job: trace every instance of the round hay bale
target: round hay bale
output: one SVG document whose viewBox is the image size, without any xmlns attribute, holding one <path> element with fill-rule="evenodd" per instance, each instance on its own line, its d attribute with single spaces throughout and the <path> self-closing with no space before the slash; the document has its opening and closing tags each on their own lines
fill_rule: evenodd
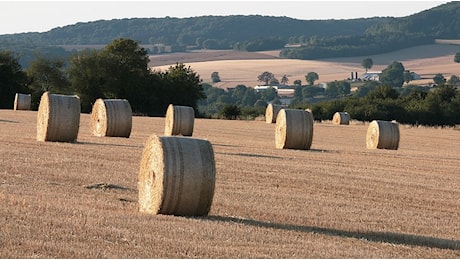
<svg viewBox="0 0 460 260">
<path fill-rule="evenodd" d="M 366 140 L 366 145 L 368 149 L 385 149 L 396 150 L 398 149 L 400 137 L 399 126 L 396 122 L 385 121 L 375 120 L 370 123 L 367 131 Z"/>
<path fill-rule="evenodd" d="M 156 135 L 151 135 L 147 141 L 143 150 L 140 168 L 138 184 L 139 194 L 139 211 L 144 213 L 189 216 L 203 216 L 209 213 L 214 194 L 216 170 L 212 145 L 209 141 L 187 137 L 167 136 L 160 137 Z"/>
<path fill-rule="evenodd" d="M 38 110 L 37 119 L 37 141 L 49 141 L 72 142 L 76 141 L 79 129 L 81 107 L 80 106 L 80 97 L 73 95 L 66 95 L 50 94 L 46 92 L 42 95 Z"/>
<path fill-rule="evenodd" d="M 171 104 L 168 107 L 165 118 L 165 130 L 164 135 L 168 136 L 179 135 L 188 136 L 192 136 L 193 132 L 195 115 L 193 107 L 183 106 L 178 106 Z"/>
<path fill-rule="evenodd" d="M 90 130 L 95 136 L 102 137 L 106 136 L 111 137 L 129 137 L 132 129 L 132 110 L 130 104 L 127 100 L 123 99 L 97 99 L 93 106 L 91 115 L 90 120 Z"/>
<path fill-rule="evenodd" d="M 313 131 L 313 117 L 311 113 L 305 110 L 287 109 L 283 109 L 279 111 L 276 121 L 275 134 L 275 141 L 277 149 L 297 149 L 306 150 L 310 149 L 312 143 Z"/>
<path fill-rule="evenodd" d="M 16 93 L 14 101 L 14 110 L 30 110 L 31 106 L 31 94 L 26 94 Z"/>
<path fill-rule="evenodd" d="M 349 125 L 350 119 L 350 115 L 346 112 L 336 112 L 333 116 L 333 117 L 332 121 L 334 125 Z"/>
<path fill-rule="evenodd" d="M 267 107 L 265 113 L 265 119 L 266 123 L 276 123 L 276 118 L 279 112 L 283 107 L 281 105 L 277 105 L 269 103 Z"/>
</svg>

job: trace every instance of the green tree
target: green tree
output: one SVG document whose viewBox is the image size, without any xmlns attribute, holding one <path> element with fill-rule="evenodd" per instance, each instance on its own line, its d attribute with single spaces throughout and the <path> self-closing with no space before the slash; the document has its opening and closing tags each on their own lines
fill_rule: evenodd
<svg viewBox="0 0 460 260">
<path fill-rule="evenodd" d="M 294 85 L 301 86 L 302 82 L 301 84 L 301 80 L 296 80 L 292 83 L 294 83 Z"/>
<path fill-rule="evenodd" d="M 211 77 L 211 79 L 213 83 L 217 83 L 221 81 L 218 72 L 212 72 Z"/>
<path fill-rule="evenodd" d="M 446 81 L 445 77 L 440 73 L 437 73 L 433 78 L 434 83 L 440 86 L 440 85 L 444 85 Z"/>
<path fill-rule="evenodd" d="M 186 67 L 183 63 L 178 63 L 175 65 L 170 67 L 166 72 L 162 74 L 166 85 L 166 89 L 161 90 L 166 92 L 167 96 L 164 100 L 177 105 L 189 106 L 197 110 L 197 104 L 200 99 L 206 98 L 202 85 L 202 81 L 200 77 L 190 66 Z M 167 107 L 165 104 L 165 111 Z"/>
<path fill-rule="evenodd" d="M 220 114 L 223 118 L 231 120 L 233 120 L 237 119 L 240 114 L 241 116 L 241 108 L 236 105 L 232 104 L 228 104 L 224 106 L 220 112 Z"/>
<path fill-rule="evenodd" d="M 370 100 L 383 99 L 381 100 L 390 99 L 396 99 L 399 97 L 399 93 L 393 88 L 389 86 L 384 85 L 380 85 L 382 86 L 379 86 L 369 92 L 366 97 Z"/>
<path fill-rule="evenodd" d="M 32 105 L 37 104 L 42 94 L 47 91 L 52 93 L 65 94 L 71 94 L 70 83 L 65 70 L 65 61 L 61 59 L 50 59 L 39 57 L 31 62 L 28 69 L 26 71 L 28 78 L 29 76 L 30 83 L 29 87 L 33 93 L 32 94 Z"/>
<path fill-rule="evenodd" d="M 215 39 L 207 39 L 202 42 L 202 45 L 203 49 L 219 49 L 220 47 L 219 41 Z"/>
<path fill-rule="evenodd" d="M 247 88 L 244 96 L 242 99 L 242 105 L 247 106 L 254 106 L 258 99 L 260 99 L 261 95 L 258 93 L 252 88 Z"/>
<path fill-rule="evenodd" d="M 275 77 L 273 73 L 266 71 L 264 72 L 257 77 L 258 81 L 263 82 L 264 82 L 265 85 L 268 85 Z"/>
<path fill-rule="evenodd" d="M 14 104 L 14 100 L 16 93 L 22 93 L 26 94 L 31 92 L 27 87 L 27 83 L 28 81 L 26 73 L 22 71 L 22 68 L 19 62 L 19 58 L 10 52 L 6 52 L 2 51 L 0 54 L 0 108 L 12 109 Z"/>
<path fill-rule="evenodd" d="M 289 81 L 288 77 L 286 76 L 288 75 L 283 75 L 283 77 L 282 77 L 280 82 L 282 83 L 280 84 L 287 84 Z"/>
<path fill-rule="evenodd" d="M 365 97 L 369 92 L 377 87 L 381 83 L 374 81 L 367 81 L 362 85 L 358 87 L 356 93 L 355 91 L 354 96 L 359 97 Z"/>
<path fill-rule="evenodd" d="M 92 104 L 96 98 L 123 98 L 129 101 L 134 112 L 140 112 L 145 109 L 145 105 L 146 99 L 152 97 L 152 89 L 148 90 L 149 81 L 156 77 L 151 76 L 148 64 L 149 60 L 145 49 L 139 46 L 138 42 L 128 39 L 120 38 L 113 41 L 100 51 L 89 51 L 78 53 L 71 58 L 69 73 L 72 86 L 76 93 L 80 95 L 82 106 L 82 111 L 89 112 Z"/>
<path fill-rule="evenodd" d="M 326 87 L 325 92 L 329 97 L 337 97 L 339 95 L 339 91 L 338 87 L 337 82 L 333 81 L 335 82 L 329 82 Z"/>
<path fill-rule="evenodd" d="M 404 72 L 405 70 L 403 64 L 395 61 L 384 69 L 381 74 L 380 77 L 380 82 L 384 85 L 386 85 L 394 87 L 402 87 L 402 86 L 404 82 Z"/>
<path fill-rule="evenodd" d="M 305 98 L 309 98 L 313 97 L 318 93 L 319 89 L 318 87 L 312 86 L 304 86 L 306 87 L 302 87 L 302 97 Z"/>
<path fill-rule="evenodd" d="M 231 95 L 236 101 L 240 106 L 242 101 L 246 93 L 247 88 L 245 85 L 239 84 L 241 85 L 237 85 L 234 89 L 230 90 L 229 91 Z"/>
<path fill-rule="evenodd" d="M 279 85 L 280 83 L 278 79 L 274 77 L 274 78 L 271 79 L 269 83 L 271 85 Z"/>
<path fill-rule="evenodd" d="M 412 74 L 409 70 L 405 70 L 403 76 L 405 84 L 406 83 L 408 83 L 413 80 L 413 78 Z"/>
<path fill-rule="evenodd" d="M 455 75 L 451 75 L 450 79 L 446 82 L 451 85 L 456 85 L 460 83 L 460 79 L 459 77 Z"/>
<path fill-rule="evenodd" d="M 319 75 L 315 72 L 310 72 L 305 76 L 307 83 L 308 81 L 309 85 L 313 85 L 315 81 L 319 79 Z"/>
<path fill-rule="evenodd" d="M 460 52 L 457 52 L 454 57 L 454 62 L 456 63 L 460 63 Z"/>
<path fill-rule="evenodd" d="M 275 88 L 271 87 L 268 88 L 264 90 L 260 91 L 262 100 L 269 102 L 275 99 L 275 98 L 279 98 L 277 92 Z"/>
<path fill-rule="evenodd" d="M 361 64 L 363 68 L 365 68 L 367 74 L 369 68 L 370 69 L 371 69 L 373 65 L 373 62 L 372 58 L 366 58 L 362 60 L 362 64 Z"/>
<path fill-rule="evenodd" d="M 80 97 L 81 102 L 82 112 L 90 112 L 92 108 L 92 105 L 97 98 L 106 98 L 105 91 L 108 74 L 107 72 L 106 63 L 101 56 L 100 51 L 92 50 L 86 50 L 76 54 L 71 57 L 68 73 L 72 88 L 76 94 Z"/>
</svg>

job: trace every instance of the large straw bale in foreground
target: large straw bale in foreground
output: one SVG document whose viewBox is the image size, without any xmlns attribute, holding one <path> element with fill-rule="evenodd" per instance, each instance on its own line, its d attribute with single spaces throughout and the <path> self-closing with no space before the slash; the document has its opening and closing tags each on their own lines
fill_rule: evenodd
<svg viewBox="0 0 460 260">
<path fill-rule="evenodd" d="M 46 92 L 42 95 L 38 110 L 37 121 L 37 141 L 49 141 L 72 142 L 76 141 L 79 129 L 80 117 L 80 97 L 73 95 L 66 95 L 50 94 Z"/>
<path fill-rule="evenodd" d="M 276 123 L 276 118 L 279 112 L 283 107 L 281 105 L 277 105 L 269 103 L 266 109 L 265 115 L 265 119 L 266 123 Z"/>
<path fill-rule="evenodd" d="M 140 165 L 139 180 L 138 184 L 139 194 L 139 211 L 152 214 L 162 214 L 188 216 L 200 216 L 209 214 L 214 194 L 215 182 L 215 165 L 213 149 L 210 141 L 186 137 L 168 136 L 160 137 L 156 135 L 151 135 L 147 141 L 144 148 Z"/>
<path fill-rule="evenodd" d="M 350 117 L 350 115 L 346 112 L 336 112 L 333 116 L 333 117 L 332 121 L 334 125 L 349 125 Z"/>
<path fill-rule="evenodd" d="M 183 106 L 179 106 L 171 104 L 168 107 L 165 118 L 165 130 L 164 135 L 169 136 L 175 135 L 192 136 L 193 132 L 195 115 L 193 107 Z"/>
<path fill-rule="evenodd" d="M 368 149 L 384 149 L 397 150 L 399 145 L 400 135 L 399 129 L 399 125 L 395 122 L 375 120 L 369 124 L 366 137 L 366 145 Z"/>
<path fill-rule="evenodd" d="M 126 99 L 97 99 L 93 106 L 90 122 L 90 129 L 93 135 L 100 137 L 108 136 L 109 137 L 129 137 L 132 129 L 132 111 L 131 107 L 129 103 Z"/>
<path fill-rule="evenodd" d="M 297 149 L 306 150 L 310 149 L 312 143 L 313 131 L 313 117 L 310 112 L 305 110 L 287 109 L 282 109 L 278 114 L 276 121 L 275 134 L 275 141 L 277 149 Z"/>
<path fill-rule="evenodd" d="M 31 106 L 31 94 L 26 94 L 16 93 L 14 101 L 14 110 L 30 110 Z"/>
</svg>

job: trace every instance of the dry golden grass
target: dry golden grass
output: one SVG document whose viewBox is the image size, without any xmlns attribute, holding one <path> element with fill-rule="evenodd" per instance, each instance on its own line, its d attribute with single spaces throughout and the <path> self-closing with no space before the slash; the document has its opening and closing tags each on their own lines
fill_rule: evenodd
<svg viewBox="0 0 460 260">
<path fill-rule="evenodd" d="M 263 121 L 234 121 L 195 119 L 194 138 L 208 139 L 214 147 L 217 174 L 214 199 L 209 216 L 192 218 L 161 215 L 147 215 L 138 212 L 138 174 L 144 143 L 152 133 L 163 134 L 165 118 L 133 117 L 133 128 L 130 138 L 94 137 L 89 130 L 90 115 L 82 114 L 77 143 L 41 142 L 35 141 L 37 111 L 0 110 L 0 258 L 460 258 L 460 131 L 449 128 L 422 128 L 400 127 L 401 140 L 398 150 L 368 150 L 365 143 L 367 124 L 352 121 L 349 126 L 335 125 L 330 122 L 316 123 L 311 150 L 275 150 L 274 124 L 267 124 Z"/>
<path fill-rule="evenodd" d="M 224 51 L 214 51 L 172 54 L 151 56 L 149 65 L 158 70 L 164 70 L 178 62 L 184 63 L 198 73 L 204 81 L 209 82 L 212 72 L 218 72 L 222 82 L 213 85 L 220 88 L 234 87 L 239 84 L 253 87 L 262 83 L 257 81 L 257 76 L 266 71 L 272 72 L 279 80 L 284 75 L 288 76 L 290 85 L 295 80 L 300 80 L 305 84 L 305 75 L 309 72 L 316 72 L 320 76 L 317 82 L 326 82 L 345 79 L 350 77 L 350 72 L 356 72 L 360 75 L 365 72 L 361 64 L 364 58 L 372 57 L 374 65 L 370 71 L 381 71 L 394 61 L 400 61 L 406 69 L 420 74 L 424 79 L 410 82 L 416 84 L 426 84 L 432 82 L 435 74 L 441 73 L 448 79 L 452 75 L 458 75 L 460 65 L 453 61 L 455 53 L 459 51 L 458 41 L 440 41 L 436 44 L 419 46 L 384 54 L 358 57 L 317 60 L 301 60 L 283 59 L 277 58 L 280 51 L 270 51 L 257 53 Z"/>
</svg>

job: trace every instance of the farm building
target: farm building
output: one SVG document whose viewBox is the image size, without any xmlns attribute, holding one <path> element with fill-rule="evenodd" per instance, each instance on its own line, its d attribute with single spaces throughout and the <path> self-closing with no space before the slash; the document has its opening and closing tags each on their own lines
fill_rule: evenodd
<svg viewBox="0 0 460 260">
<path fill-rule="evenodd" d="M 379 72 L 367 72 L 361 75 L 360 78 L 361 80 L 366 81 L 379 81 L 379 77 L 381 73 L 381 71 L 377 71 Z"/>
<path fill-rule="evenodd" d="M 269 88 L 272 88 L 276 90 L 277 94 L 281 97 L 292 97 L 294 94 L 295 89 L 294 87 L 282 84 L 275 84 L 271 85 L 258 85 L 253 88 L 257 91 L 255 92 L 260 92 L 261 90 L 265 90 Z"/>
<path fill-rule="evenodd" d="M 381 71 L 377 71 L 375 72 L 367 72 L 361 75 L 360 79 L 364 81 L 379 81 L 379 76 L 380 78 Z M 413 80 L 420 80 L 421 78 L 422 77 L 418 74 L 414 72 L 410 72 Z"/>
</svg>

